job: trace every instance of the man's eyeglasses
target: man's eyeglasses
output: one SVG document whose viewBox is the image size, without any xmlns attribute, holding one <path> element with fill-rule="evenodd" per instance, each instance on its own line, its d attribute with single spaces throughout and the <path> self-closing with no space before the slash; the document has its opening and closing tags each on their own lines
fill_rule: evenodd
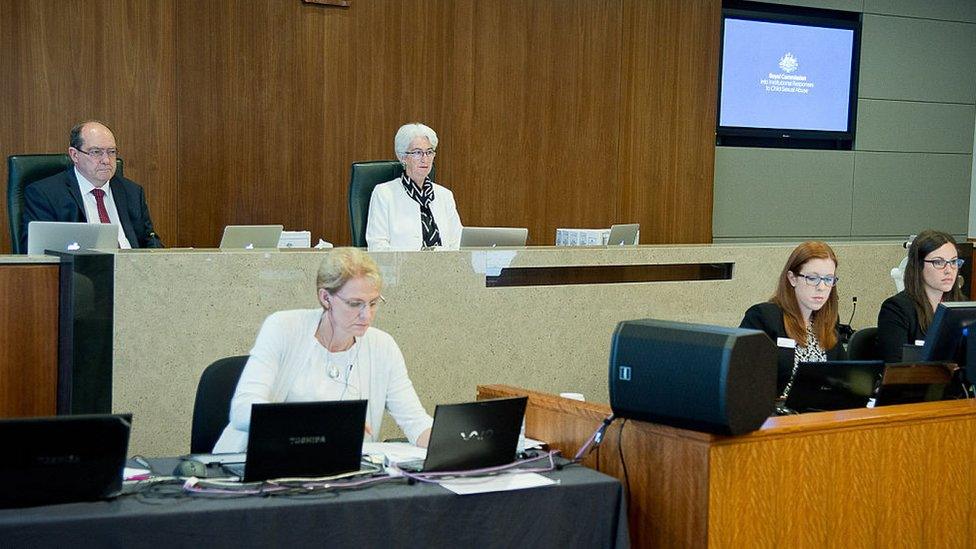
<svg viewBox="0 0 976 549">
<path fill-rule="evenodd" d="M 106 157 L 112 158 L 116 158 L 118 153 L 117 149 L 110 149 L 92 148 L 87 151 L 80 149 L 74 149 L 94 159 L 99 160 Z"/>
<path fill-rule="evenodd" d="M 797 276 L 804 279 L 809 286 L 819 286 L 821 282 L 829 287 L 834 287 L 837 283 L 839 279 L 837 276 L 831 275 L 821 275 L 797 273 Z"/>
<path fill-rule="evenodd" d="M 358 310 L 361 313 L 365 311 L 368 306 L 370 311 L 375 311 L 378 306 L 386 301 L 382 295 L 370 301 L 365 301 L 357 299 L 348 300 L 336 294 L 333 295 L 347 306 L 352 309 Z"/>
<path fill-rule="evenodd" d="M 923 260 L 923 262 L 931 264 L 935 268 L 939 270 L 944 269 L 947 265 L 957 269 L 961 268 L 965 264 L 965 260 L 960 258 L 946 259 L 940 257 L 930 260 Z"/>
<path fill-rule="evenodd" d="M 435 157 L 436 153 L 435 149 L 430 149 L 426 150 L 415 150 L 407 151 L 404 155 L 411 157 L 415 160 L 419 160 L 424 157 L 431 158 Z"/>
</svg>

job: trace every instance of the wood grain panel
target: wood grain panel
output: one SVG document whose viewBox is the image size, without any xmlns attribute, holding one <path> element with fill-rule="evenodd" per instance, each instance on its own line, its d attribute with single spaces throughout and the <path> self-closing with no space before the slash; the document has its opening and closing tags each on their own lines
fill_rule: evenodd
<svg viewBox="0 0 976 549">
<path fill-rule="evenodd" d="M 973 547 L 971 525 L 976 523 L 976 477 L 972 473 L 972 457 L 976 449 L 976 400 L 963 400 L 906 405 L 770 418 L 760 430 L 738 437 L 717 436 L 636 421 L 616 422 L 609 430 L 597 459 L 584 462 L 623 481 L 628 489 L 631 539 L 635 547 L 956 547 Z M 495 385 L 478 387 L 478 398 L 529 395 L 525 433 L 530 437 L 553 441 L 552 446 L 571 456 L 611 410 L 604 404 L 583 403 L 513 387 Z"/>
<path fill-rule="evenodd" d="M 58 357 L 58 295 L 59 265 L 28 265 L 0 264 L 0 418 L 51 415 L 56 414 L 56 400 Z"/>
<path fill-rule="evenodd" d="M 719 1 L 571 0 L 499 0 L 495 1 L 373 0 L 338 9 L 294 0 L 108 0 L 104 1 L 12 0 L 0 4 L 0 70 L 11 77 L 0 83 L 0 154 L 64 151 L 67 129 L 80 118 L 99 117 L 115 128 L 128 175 L 145 186 L 158 231 L 169 246 L 215 246 L 225 224 L 281 223 L 343 245 L 350 241 L 346 201 L 349 167 L 353 161 L 392 158 L 392 135 L 404 121 L 425 121 L 439 133 L 438 180 L 454 191 L 464 224 L 527 226 L 530 244 L 552 244 L 557 226 L 605 227 L 615 222 L 640 221 L 644 242 L 709 242 L 711 238 L 711 185 Z M 9 250 L 8 238 L 1 238 L 0 251 Z"/>
<path fill-rule="evenodd" d="M 624 19 L 628 23 L 623 30 L 620 147 L 617 172 L 621 175 L 614 198 L 615 220 L 621 222 L 632 220 L 641 222 L 641 243 L 711 242 L 715 129 L 721 2 L 709 0 L 666 0 L 650 2 L 642 1 L 625 2 Z"/>
<path fill-rule="evenodd" d="M 176 98 L 174 94 L 177 69 L 175 62 L 173 1 L 116 0 L 96 2 L 76 0 L 6 0 L 0 3 L 0 74 L 5 75 L 0 84 L 0 156 L 3 160 L 0 177 L 7 182 L 6 157 L 13 154 L 62 152 L 67 150 L 69 129 L 77 122 L 91 117 L 105 121 L 115 132 L 119 149 L 126 162 L 125 175 L 144 186 L 157 231 L 168 244 L 173 242 L 177 224 Z M 0 224 L 0 251 L 7 254 L 11 250 L 7 220 Z M 6 192 L 0 198 L 0 210 L 6 213 Z"/>
</svg>

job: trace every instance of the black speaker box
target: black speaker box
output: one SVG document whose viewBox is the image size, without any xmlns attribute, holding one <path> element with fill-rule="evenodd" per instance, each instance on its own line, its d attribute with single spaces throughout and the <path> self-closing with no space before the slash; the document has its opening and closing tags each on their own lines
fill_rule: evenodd
<svg viewBox="0 0 976 549">
<path fill-rule="evenodd" d="M 753 330 L 647 319 L 620 322 L 614 331 L 609 362 L 609 387 L 610 403 L 615 417 L 635 419 L 717 434 L 738 435 L 758 429 L 773 411 L 776 394 L 777 354 L 775 345 L 765 333 Z"/>
</svg>

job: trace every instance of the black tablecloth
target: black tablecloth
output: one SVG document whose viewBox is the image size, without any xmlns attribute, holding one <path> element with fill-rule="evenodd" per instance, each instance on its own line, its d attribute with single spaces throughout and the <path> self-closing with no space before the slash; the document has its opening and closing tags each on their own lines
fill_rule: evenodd
<svg viewBox="0 0 976 549">
<path fill-rule="evenodd" d="M 213 549 L 220 547 L 496 547 L 534 546 L 539 547 L 629 547 L 625 502 L 622 488 L 617 480 L 581 466 L 570 466 L 546 475 L 558 481 L 556 485 L 526 490 L 459 496 L 437 485 L 389 483 L 358 490 L 300 496 L 244 497 L 217 500 L 186 496 L 167 498 L 127 495 L 110 501 L 0 510 L 0 547 L 162 547 L 189 546 Z M 159 470 L 172 469 L 173 460 L 160 464 Z"/>
</svg>

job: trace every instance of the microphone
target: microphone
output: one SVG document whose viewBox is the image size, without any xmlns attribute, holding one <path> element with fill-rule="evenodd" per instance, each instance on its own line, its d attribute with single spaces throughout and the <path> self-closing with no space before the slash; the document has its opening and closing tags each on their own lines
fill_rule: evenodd
<svg viewBox="0 0 976 549">
<path fill-rule="evenodd" d="M 852 321 L 856 312 L 857 301 L 857 297 L 853 295 L 852 300 L 853 307 L 851 315 L 847 324 L 839 324 L 838 329 L 840 336 L 841 342 L 845 344 L 849 342 L 855 331 L 852 327 Z"/>
</svg>

